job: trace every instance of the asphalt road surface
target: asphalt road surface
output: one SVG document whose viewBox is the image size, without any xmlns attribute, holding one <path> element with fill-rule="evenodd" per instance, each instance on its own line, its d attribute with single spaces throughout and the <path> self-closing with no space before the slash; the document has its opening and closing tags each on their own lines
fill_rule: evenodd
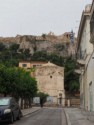
<svg viewBox="0 0 94 125">
<path fill-rule="evenodd" d="M 62 108 L 44 108 L 39 111 L 35 113 L 31 114 L 28 115 L 23 117 L 22 119 L 21 117 L 21 120 L 13 122 L 15 123 L 11 125 L 66 125 L 67 125 L 66 118 L 64 112 Z M 11 124 L 1 124 L 4 125 L 9 125 Z"/>
</svg>

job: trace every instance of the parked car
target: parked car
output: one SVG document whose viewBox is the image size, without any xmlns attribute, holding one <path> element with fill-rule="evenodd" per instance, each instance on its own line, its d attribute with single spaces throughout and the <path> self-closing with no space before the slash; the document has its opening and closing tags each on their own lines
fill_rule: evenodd
<svg viewBox="0 0 94 125">
<path fill-rule="evenodd" d="M 0 100 L 0 121 L 7 121 L 11 123 L 15 122 L 13 121 L 17 119 L 19 120 L 21 118 L 22 114 L 18 104 L 17 104 L 16 100 L 12 97 L 1 97 Z"/>
</svg>

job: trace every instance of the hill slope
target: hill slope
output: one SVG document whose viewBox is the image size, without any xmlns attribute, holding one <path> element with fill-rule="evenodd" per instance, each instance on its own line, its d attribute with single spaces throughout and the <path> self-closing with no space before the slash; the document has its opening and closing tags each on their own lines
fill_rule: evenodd
<svg viewBox="0 0 94 125">
<path fill-rule="evenodd" d="M 39 36 L 25 35 L 18 35 L 15 37 L 4 37 L 6 38 L 0 37 L 0 42 L 2 42 L 6 45 L 8 46 L 14 43 L 16 43 L 20 45 L 20 49 L 26 50 L 24 49 L 29 49 L 31 54 L 35 53 L 37 51 L 44 51 L 48 53 L 49 54 L 53 53 L 61 56 L 64 57 L 72 55 L 76 56 L 75 55 L 76 45 L 77 41 L 76 43 L 76 37 L 73 44 L 72 42 L 71 44 L 70 39 L 70 33 L 68 32 L 69 33 L 65 33 L 59 36 L 57 36 L 52 33 L 46 34 L 41 35 L 43 36 Z"/>
</svg>

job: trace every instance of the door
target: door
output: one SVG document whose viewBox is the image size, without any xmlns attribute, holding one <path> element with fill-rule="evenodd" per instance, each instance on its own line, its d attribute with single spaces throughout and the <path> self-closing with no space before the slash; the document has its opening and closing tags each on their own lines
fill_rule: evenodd
<svg viewBox="0 0 94 125">
<path fill-rule="evenodd" d="M 90 105 L 90 111 L 93 111 L 93 92 L 92 88 L 93 90 L 92 85 L 92 81 L 89 85 L 89 93 Z"/>
</svg>

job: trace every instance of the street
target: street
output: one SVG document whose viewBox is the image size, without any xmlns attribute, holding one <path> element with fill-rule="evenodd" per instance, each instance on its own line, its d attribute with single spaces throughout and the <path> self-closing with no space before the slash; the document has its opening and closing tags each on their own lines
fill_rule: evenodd
<svg viewBox="0 0 94 125">
<path fill-rule="evenodd" d="M 28 115 L 22 118 L 20 119 L 22 120 L 16 121 L 15 121 L 13 125 L 67 125 L 66 120 L 66 118 L 64 112 L 62 108 L 44 108 L 39 111 L 35 113 L 31 114 Z M 4 123 L 1 125 L 11 125 L 9 124 L 4 124 Z"/>
</svg>

